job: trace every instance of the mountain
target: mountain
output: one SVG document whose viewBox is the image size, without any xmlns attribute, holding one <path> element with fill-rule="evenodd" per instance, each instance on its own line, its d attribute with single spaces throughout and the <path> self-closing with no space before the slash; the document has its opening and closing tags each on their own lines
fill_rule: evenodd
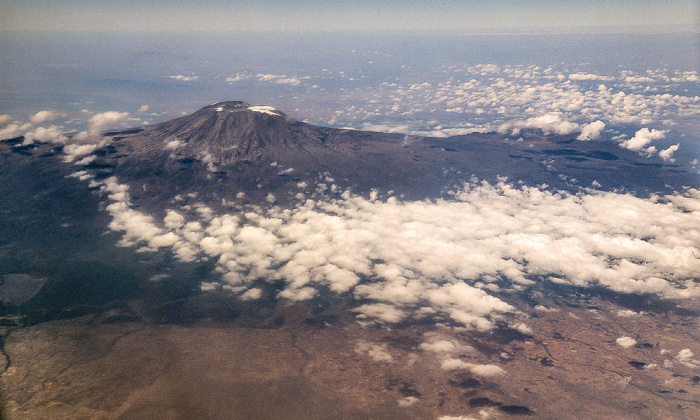
<svg viewBox="0 0 700 420">
<path fill-rule="evenodd" d="M 678 167 L 649 160 L 609 142 L 574 141 L 572 137 L 545 136 L 533 131 L 516 140 L 494 133 L 481 133 L 445 138 L 421 137 L 315 126 L 289 118 L 282 112 L 267 106 L 251 106 L 243 102 L 219 102 L 203 108 L 189 115 L 155 125 L 106 133 L 113 141 L 95 152 L 98 158 L 85 167 L 105 175 L 112 173 L 133 186 L 132 191 L 146 190 L 154 202 L 167 200 L 179 194 L 196 192 L 214 194 L 220 198 L 230 199 L 242 192 L 254 201 L 262 201 L 268 193 L 274 193 L 284 203 L 298 192 L 297 184 L 304 181 L 313 185 L 329 175 L 339 187 L 354 189 L 357 193 L 366 193 L 375 188 L 390 190 L 407 198 L 435 198 L 441 196 L 445 190 L 474 176 L 491 182 L 501 175 L 531 184 L 546 184 L 559 189 L 574 190 L 599 182 L 604 189 L 623 189 L 645 193 L 663 191 L 670 185 L 690 185 L 696 176 Z"/>
</svg>

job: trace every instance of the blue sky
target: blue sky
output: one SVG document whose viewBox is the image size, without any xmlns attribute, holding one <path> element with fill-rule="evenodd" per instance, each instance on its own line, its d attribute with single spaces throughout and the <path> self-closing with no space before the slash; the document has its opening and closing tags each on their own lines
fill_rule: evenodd
<svg viewBox="0 0 700 420">
<path fill-rule="evenodd" d="M 380 31 L 403 30 L 482 30 L 544 28 L 564 31 L 586 27 L 675 27 L 697 25 L 699 12 L 695 2 L 686 0 L 664 1 L 597 0 L 584 2 L 567 0 L 501 1 L 461 1 L 449 0 L 421 1 L 410 0 L 368 1 L 325 0 L 291 1 L 286 0 L 236 1 L 150 1 L 118 0 L 112 1 L 90 0 L 50 1 L 40 0 L 2 0 L 0 4 L 0 27 L 6 30 L 113 31 L 330 31 L 339 30 Z"/>
</svg>

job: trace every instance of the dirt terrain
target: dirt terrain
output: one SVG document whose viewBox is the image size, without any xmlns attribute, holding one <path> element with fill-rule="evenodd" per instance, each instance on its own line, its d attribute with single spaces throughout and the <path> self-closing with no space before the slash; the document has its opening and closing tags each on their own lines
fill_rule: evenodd
<svg viewBox="0 0 700 420">
<path fill-rule="evenodd" d="M 496 333 L 480 334 L 446 326 L 407 325 L 391 328 L 358 323 L 338 309 L 313 314 L 314 308 L 302 304 L 277 306 L 264 317 L 241 317 L 225 321 L 201 320 L 186 325 L 160 324 L 144 318 L 134 323 L 135 313 L 127 308 L 68 320 L 53 321 L 11 331 L 5 338 L 4 350 L 11 364 L 0 377 L 7 419 L 64 419 L 208 418 L 212 419 L 437 418 L 444 416 L 482 418 L 534 417 L 539 418 L 697 418 L 700 414 L 700 362 L 682 354 L 700 352 L 697 317 L 686 310 L 679 313 L 634 312 L 594 297 L 578 307 L 549 303 L 547 310 L 528 308 L 531 333 L 513 338 Z M 443 362 L 448 359 L 478 365 L 496 365 L 505 371 L 494 375 L 460 369 L 446 370 Z M 637 342 L 627 349 L 621 346 L 616 339 L 626 336 Z M 442 348 L 425 344 L 452 342 Z"/>
</svg>

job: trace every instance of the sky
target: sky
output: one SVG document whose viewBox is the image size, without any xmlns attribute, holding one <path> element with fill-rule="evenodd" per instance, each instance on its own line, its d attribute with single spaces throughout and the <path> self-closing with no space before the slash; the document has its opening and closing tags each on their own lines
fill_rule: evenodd
<svg viewBox="0 0 700 420">
<path fill-rule="evenodd" d="M 412 0 L 368 1 L 322 0 L 293 1 L 277 0 L 247 1 L 146 1 L 124 0 L 117 1 L 83 0 L 61 1 L 22 0 L 12 1 L 2 0 L 0 4 L 0 25 L 4 30 L 21 31 L 299 31 L 360 31 L 457 30 L 467 31 L 538 28 L 559 31 L 567 31 L 590 27 L 634 27 L 646 30 L 697 26 L 700 14 L 696 2 L 683 0 L 663 1 L 598 0 L 582 2 L 566 0 L 494 1 L 479 0 L 475 1 L 440 0 L 431 2 Z"/>
</svg>

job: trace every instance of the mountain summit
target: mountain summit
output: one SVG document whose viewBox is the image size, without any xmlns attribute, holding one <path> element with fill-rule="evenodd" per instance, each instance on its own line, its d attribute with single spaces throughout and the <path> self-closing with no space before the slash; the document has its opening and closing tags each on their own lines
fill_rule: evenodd
<svg viewBox="0 0 700 420">
<path fill-rule="evenodd" d="M 288 154 L 319 145 L 319 133 L 309 125 L 290 119 L 283 113 L 270 106 L 253 106 L 236 100 L 209 105 L 189 115 L 144 128 L 140 131 L 129 137 L 128 147 L 134 155 L 149 154 L 165 151 L 169 154 L 180 154 L 221 165 L 227 165 L 245 161 L 258 161 L 269 155 L 281 153 Z"/>
</svg>

